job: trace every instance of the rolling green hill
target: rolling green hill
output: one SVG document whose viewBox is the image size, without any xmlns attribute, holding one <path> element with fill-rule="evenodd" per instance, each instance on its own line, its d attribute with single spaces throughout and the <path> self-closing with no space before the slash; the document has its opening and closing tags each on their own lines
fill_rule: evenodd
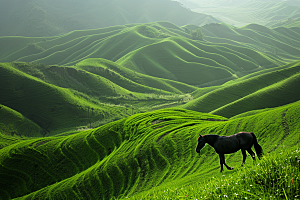
<svg viewBox="0 0 300 200">
<path fill-rule="evenodd" d="M 157 93 L 159 90 L 153 90 L 153 88 L 159 89 L 161 93 L 161 91 L 166 91 L 178 94 L 190 93 L 197 88 L 186 84 L 166 79 L 155 78 L 144 74 L 139 73 L 121 66 L 114 62 L 103 59 L 90 59 L 86 59 L 78 63 L 74 66 L 75 68 L 85 70 L 92 73 L 102 76 L 123 87 L 124 88 L 134 92 L 147 93 Z M 152 89 L 148 88 L 151 87 Z"/>
<path fill-rule="evenodd" d="M 298 18 L 289 18 L 288 20 L 284 20 L 277 23 L 271 26 L 275 28 L 276 27 L 282 27 L 289 28 L 296 27 L 300 27 L 300 17 L 296 17 Z"/>
<path fill-rule="evenodd" d="M 283 58 L 289 60 L 295 60 L 299 59 L 299 39 L 300 29 L 297 27 L 290 28 L 288 29 L 283 27 L 279 28 L 270 29 L 264 26 L 259 25 L 255 24 L 250 24 L 244 27 L 236 28 L 223 24 L 211 24 L 204 26 L 202 30 L 207 37 L 205 39 L 211 42 L 227 43 L 245 47 L 264 53 L 268 55 L 273 59 Z M 246 55 L 253 57 L 256 55 L 250 54 L 249 51 Z"/>
<path fill-rule="evenodd" d="M 103 58 L 112 61 L 121 66 L 147 75 L 182 82 L 191 85 L 218 85 L 230 80 L 264 69 L 279 66 L 294 60 L 299 60 L 299 30 L 295 28 L 281 28 L 269 29 L 263 26 L 252 24 L 244 27 L 238 28 L 224 24 L 209 24 L 200 28 L 206 36 L 201 40 L 195 40 L 189 32 L 200 27 L 190 25 L 182 27 L 166 22 L 157 22 L 147 24 L 116 26 L 94 30 L 74 31 L 58 37 L 44 38 L 9 37 L 0 37 L 0 44 L 8 47 L 0 50 L 0 62 L 29 62 L 42 63 L 50 65 L 60 65 L 69 66 L 74 65 L 89 58 Z M 186 73 L 194 75 L 187 79 Z"/>
<path fill-rule="evenodd" d="M 76 30 L 94 29 L 112 26 L 134 23 L 145 23 L 159 21 L 168 21 L 181 26 L 187 24 L 201 25 L 207 23 L 218 22 L 220 21 L 211 16 L 194 12 L 181 6 L 179 3 L 169 0 L 146 0 L 142 1 L 136 0 L 88 0 L 84 1 L 62 0 L 33 0 L 19 1 L 1 0 L 0 15 L 0 36 L 52 36 L 64 34 Z"/>
<path fill-rule="evenodd" d="M 191 96 L 185 93 L 194 91 L 196 87 L 173 81 L 150 77 L 121 67 L 110 61 L 102 59 L 88 59 L 74 67 L 67 67 L 51 66 L 43 64 L 23 63 L 6 63 L 0 64 L 0 82 L 1 104 L 5 106 L 2 111 L 0 122 L 3 126 L 0 131 L 4 134 L 12 134 L 16 133 L 27 136 L 35 136 L 38 134 L 46 135 L 53 134 L 66 130 L 76 130 L 82 127 L 96 127 L 106 122 L 122 118 L 135 113 L 149 110 L 157 106 L 161 106 L 176 105 L 185 101 Z M 14 118 L 18 120 L 12 124 Z M 32 129 L 36 131 L 29 131 Z"/>
<path fill-rule="evenodd" d="M 3 134 L 7 135 L 9 134 L 13 136 L 16 135 L 22 136 L 20 135 L 29 136 L 34 136 L 39 137 L 37 136 L 42 136 L 41 133 L 42 131 L 40 127 L 36 124 L 21 114 L 3 105 L 0 105 L 0 132 Z"/>
<path fill-rule="evenodd" d="M 81 31 L 74 31 L 58 37 L 0 37 L 0 45 L 8 48 L 0 48 L 0 62 L 14 62 L 1 65 L 3 72 L 3 85 L 1 89 L 5 95 L 1 97 L 1 104 L 21 114 L 39 126 L 41 135 L 53 134 L 69 129 L 76 130 L 82 127 L 96 127 L 108 121 L 119 119 L 132 114 L 166 107 L 177 106 L 197 98 L 183 107 L 198 111 L 218 113 L 223 116 L 230 117 L 250 110 L 283 105 L 298 100 L 295 94 L 293 98 L 277 99 L 275 105 L 267 101 L 268 97 L 263 95 L 266 102 L 260 105 L 242 106 L 268 90 L 275 90 L 270 86 L 281 80 L 280 87 L 293 87 L 297 84 L 298 76 L 288 79 L 274 79 L 266 91 L 265 85 L 245 89 L 237 90 L 233 87 L 234 95 L 222 95 L 222 100 L 209 101 L 208 96 L 230 84 L 248 80 L 272 71 L 286 68 L 292 64 L 277 68 L 288 62 L 299 59 L 299 30 L 295 28 L 279 28 L 271 29 L 254 24 L 239 28 L 223 24 L 210 24 L 200 28 L 206 36 L 201 40 L 193 38 L 190 32 L 200 27 L 189 25 L 180 27 L 168 22 L 157 22 L 145 24 L 133 24 Z M 197 90 L 195 86 L 202 87 L 211 86 L 207 88 Z M 229 81 L 227 85 L 219 86 Z M 32 110 L 32 105 L 38 105 Z M 9 134 L 15 131 L 5 131 Z M 27 81 L 31 83 L 24 86 Z"/>
<path fill-rule="evenodd" d="M 14 110 L 19 112 L 29 119 L 37 124 L 43 130 L 42 134 L 45 135 L 50 133 L 50 131 L 56 130 L 64 128 L 77 127 L 88 124 L 92 117 L 94 122 L 105 118 L 106 114 L 109 116 L 113 114 L 117 117 L 121 113 L 120 109 L 87 98 L 84 94 L 74 90 L 60 87 L 44 82 L 38 78 L 34 77 L 15 69 L 9 64 L 1 64 L 1 93 L 0 102 L 4 105 Z M 113 88 L 107 87 L 107 91 L 114 91 Z M 93 111 L 89 115 L 89 109 L 93 107 Z"/>
<path fill-rule="evenodd" d="M 149 198 L 154 187 L 158 194 L 163 195 L 165 188 L 185 188 L 187 184 L 197 184 L 198 189 L 204 188 L 208 180 L 212 177 L 223 177 L 218 172 L 219 164 L 217 155 L 210 146 L 202 150 L 201 156 L 197 155 L 195 149 L 198 133 L 207 134 L 229 135 L 241 131 L 254 131 L 265 152 L 281 152 L 280 146 L 291 147 L 299 143 L 299 101 L 288 105 L 247 117 L 230 120 L 218 116 L 180 109 L 167 109 L 135 115 L 115 122 L 110 123 L 95 129 L 78 133 L 74 135 L 25 140 L 14 143 L 1 149 L 0 166 L 1 172 L 0 187 L 2 199 L 62 199 L 109 199 L 115 197 L 126 197 Z M 235 153 L 227 159 L 228 165 L 239 168 L 242 158 L 240 153 Z M 227 171 L 223 176 L 236 177 L 238 169 Z M 198 190 L 190 191 L 187 196 L 198 198 Z M 251 167 L 251 161 L 247 160 L 246 166 Z M 295 195 L 292 190 L 288 190 L 288 195 Z M 267 191 L 274 195 L 276 191 Z M 299 179 L 296 174 L 296 184 Z M 264 192 L 262 186 L 260 191 Z"/>
<path fill-rule="evenodd" d="M 212 113 L 227 117 L 231 117 L 248 111 L 266 108 L 272 108 L 294 102 L 300 99 L 299 87 L 300 75 L 299 77 L 300 67 L 300 63 L 298 62 L 291 66 L 287 65 L 285 69 L 279 69 L 275 71 L 268 72 L 268 70 L 264 74 L 254 76 L 240 81 L 232 81 L 218 87 L 200 89 L 194 92 L 194 96 L 199 97 L 182 106 L 182 108 L 201 112 Z"/>
</svg>

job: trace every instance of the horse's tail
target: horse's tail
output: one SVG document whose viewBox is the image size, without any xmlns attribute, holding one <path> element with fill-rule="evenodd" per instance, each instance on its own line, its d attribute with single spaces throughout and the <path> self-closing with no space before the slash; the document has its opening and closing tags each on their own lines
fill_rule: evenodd
<svg viewBox="0 0 300 200">
<path fill-rule="evenodd" d="M 263 152 L 262 151 L 262 147 L 258 144 L 257 139 L 253 132 L 251 132 L 251 134 L 253 137 L 253 142 L 256 153 L 259 159 L 262 157 Z"/>
</svg>

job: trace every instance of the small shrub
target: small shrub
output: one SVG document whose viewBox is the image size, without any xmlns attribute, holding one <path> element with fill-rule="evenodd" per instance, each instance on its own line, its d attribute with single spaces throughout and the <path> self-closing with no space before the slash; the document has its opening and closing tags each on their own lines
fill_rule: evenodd
<svg viewBox="0 0 300 200">
<path fill-rule="evenodd" d="M 30 51 L 36 54 L 37 53 L 39 53 L 44 51 L 46 50 L 42 47 L 34 43 L 31 43 L 27 45 L 27 47 L 29 50 Z"/>
</svg>

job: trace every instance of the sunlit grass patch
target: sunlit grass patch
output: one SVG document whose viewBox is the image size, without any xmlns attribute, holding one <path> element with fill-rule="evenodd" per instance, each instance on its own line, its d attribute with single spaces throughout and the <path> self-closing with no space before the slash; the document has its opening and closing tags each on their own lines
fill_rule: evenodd
<svg viewBox="0 0 300 200">
<path fill-rule="evenodd" d="M 300 199 L 300 151 L 298 147 L 294 150 L 289 150 L 287 151 L 283 149 L 277 153 L 267 154 L 259 161 L 250 166 L 249 165 L 243 168 L 239 168 L 235 173 L 225 174 L 218 174 L 207 181 L 191 183 L 193 184 L 177 187 L 176 188 L 176 183 L 172 186 L 164 188 L 163 187 L 155 188 L 147 193 L 140 194 L 130 197 L 126 197 L 122 199 L 131 199 L 135 200 L 140 199 L 164 199 L 168 200 L 175 199 L 237 199 Z"/>
</svg>

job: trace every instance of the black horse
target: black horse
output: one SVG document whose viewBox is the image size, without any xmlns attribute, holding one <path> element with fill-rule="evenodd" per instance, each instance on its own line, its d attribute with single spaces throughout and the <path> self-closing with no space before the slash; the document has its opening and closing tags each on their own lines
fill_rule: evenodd
<svg viewBox="0 0 300 200">
<path fill-rule="evenodd" d="M 255 159 L 255 154 L 252 150 L 251 147 L 254 145 L 255 150 L 258 157 L 260 159 L 262 155 L 262 148 L 258 143 L 256 137 L 253 132 L 240 132 L 230 136 L 206 135 L 198 137 L 198 144 L 196 148 L 196 152 L 200 154 L 200 151 L 205 145 L 207 143 L 215 149 L 216 153 L 220 154 L 219 155 L 221 168 L 221 173 L 223 170 L 223 164 L 227 167 L 228 171 L 234 169 L 230 167 L 225 163 L 225 158 L 224 154 L 228 154 L 236 152 L 241 149 L 243 155 L 243 159 L 242 166 L 245 162 L 246 158 L 246 150 L 250 154 L 254 161 Z"/>
</svg>

